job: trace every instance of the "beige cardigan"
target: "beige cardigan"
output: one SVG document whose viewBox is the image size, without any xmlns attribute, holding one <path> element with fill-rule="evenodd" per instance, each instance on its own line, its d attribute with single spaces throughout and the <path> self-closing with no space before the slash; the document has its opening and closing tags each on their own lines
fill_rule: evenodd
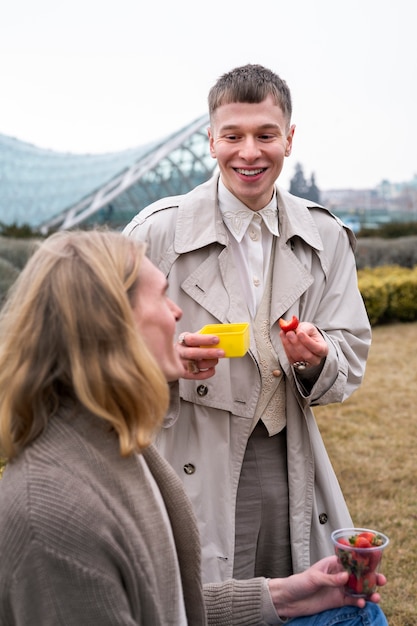
<svg viewBox="0 0 417 626">
<path fill-rule="evenodd" d="M 0 483 L 0 625 L 5 626 L 69 626 L 177 626 L 179 588 L 173 558 L 172 543 L 152 488 L 146 479 L 143 467 L 136 456 L 121 458 L 117 438 L 99 419 L 84 415 L 61 415 L 51 420 L 46 431 L 14 461 L 9 464 Z M 203 626 L 207 623 L 200 572 L 200 544 L 195 518 L 180 481 L 165 460 L 152 445 L 144 453 L 144 458 L 161 492 L 171 524 L 181 577 L 188 625 Z M 215 626 L 239 626 L 263 624 L 262 607 L 267 600 L 265 579 L 259 578 L 249 582 L 229 581 L 221 585 L 207 585 L 204 592 L 207 604 L 208 624 Z"/>
</svg>

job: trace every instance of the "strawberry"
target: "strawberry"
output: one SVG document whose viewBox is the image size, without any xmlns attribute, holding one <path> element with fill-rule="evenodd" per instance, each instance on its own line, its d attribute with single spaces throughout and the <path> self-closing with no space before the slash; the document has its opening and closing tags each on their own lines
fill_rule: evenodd
<svg viewBox="0 0 417 626">
<path fill-rule="evenodd" d="M 381 546 L 384 542 L 383 538 L 380 535 L 376 534 L 375 534 L 371 542 L 372 546 Z"/>
<path fill-rule="evenodd" d="M 364 531 L 355 536 L 355 540 L 359 537 L 367 539 L 370 543 L 372 547 L 382 545 L 383 541 L 382 537 L 379 535 L 370 531 Z M 357 545 L 355 542 L 353 545 Z"/>
<path fill-rule="evenodd" d="M 378 567 L 382 558 L 382 550 L 373 550 L 369 555 L 369 562 L 368 566 L 370 571 L 375 571 Z"/>
<path fill-rule="evenodd" d="M 367 594 L 367 595 L 371 595 L 376 589 L 377 585 L 377 576 L 375 572 L 374 571 L 370 571 L 365 575 L 363 577 L 363 592 Z"/>
<path fill-rule="evenodd" d="M 363 583 L 361 578 L 357 578 L 355 574 L 351 574 L 349 577 L 347 585 L 351 592 L 355 594 L 362 594 L 363 588 Z"/>
<path fill-rule="evenodd" d="M 354 547 L 362 549 L 363 548 L 370 548 L 373 546 L 372 545 L 368 538 L 365 537 L 358 534 L 355 538 L 354 543 Z"/>
<path fill-rule="evenodd" d="M 358 534 L 357 537 L 363 537 L 367 539 L 372 544 L 375 537 L 376 537 L 375 533 L 369 531 L 365 531 Z"/>
<path fill-rule="evenodd" d="M 341 538 L 337 540 L 338 544 L 345 545 L 345 546 L 349 546 L 351 545 L 348 540 L 344 538 Z"/>
<path fill-rule="evenodd" d="M 294 331 L 297 327 L 299 323 L 299 322 L 298 318 L 294 315 L 293 315 L 291 320 L 287 321 L 283 318 L 279 318 L 279 325 L 282 330 L 286 333 L 290 331 Z"/>
</svg>

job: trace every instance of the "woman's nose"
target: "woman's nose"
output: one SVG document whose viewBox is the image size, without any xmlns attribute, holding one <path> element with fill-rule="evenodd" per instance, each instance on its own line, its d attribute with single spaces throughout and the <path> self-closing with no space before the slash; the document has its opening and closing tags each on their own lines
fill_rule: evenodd
<svg viewBox="0 0 417 626">
<path fill-rule="evenodd" d="M 175 303 L 171 300 L 170 299 L 171 308 L 174 314 L 175 318 L 175 319 L 177 322 L 182 318 L 183 314 L 183 312 L 181 308 Z"/>
</svg>

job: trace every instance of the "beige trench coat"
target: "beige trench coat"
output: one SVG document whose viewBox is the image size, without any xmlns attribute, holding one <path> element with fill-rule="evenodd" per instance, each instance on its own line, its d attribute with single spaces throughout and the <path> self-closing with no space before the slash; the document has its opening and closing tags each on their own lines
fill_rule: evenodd
<svg viewBox="0 0 417 626">
<path fill-rule="evenodd" d="M 351 525 L 351 519 L 310 406 L 344 401 L 360 385 L 363 376 L 371 338 L 370 324 L 357 286 L 353 234 L 325 209 L 293 196 L 277 187 L 280 235 L 276 242 L 270 317 L 272 342 L 287 380 L 287 434 L 291 538 L 294 572 L 304 570 L 321 557 L 332 553 L 330 535 L 333 528 Z M 205 382 L 182 380 L 172 386 L 172 402 L 156 446 L 182 479 L 199 521 L 203 560 L 203 582 L 219 582 L 231 577 L 233 570 L 235 503 L 241 466 L 260 390 L 261 381 L 256 346 L 251 336 L 250 350 L 243 358 L 220 360 L 215 376 Z M 125 234 L 148 242 L 148 255 L 169 279 L 169 295 L 184 311 L 177 331 L 198 331 L 204 324 L 251 321 L 241 293 L 239 278 L 228 244 L 228 235 L 217 207 L 217 180 L 216 176 L 186 195 L 163 199 L 140 212 L 125 229 Z M 293 315 L 317 325 L 328 343 L 329 353 L 320 376 L 308 394 L 299 385 L 281 344 L 277 320 L 282 316 L 289 318 Z"/>
</svg>

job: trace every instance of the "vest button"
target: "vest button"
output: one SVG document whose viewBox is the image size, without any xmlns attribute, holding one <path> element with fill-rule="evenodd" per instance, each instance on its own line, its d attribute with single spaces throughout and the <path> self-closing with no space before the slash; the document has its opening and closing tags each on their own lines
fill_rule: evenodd
<svg viewBox="0 0 417 626">
<path fill-rule="evenodd" d="M 197 388 L 197 394 L 202 397 L 208 394 L 208 387 L 205 385 L 199 385 Z"/>
<path fill-rule="evenodd" d="M 188 463 L 184 465 L 183 469 L 185 473 L 189 475 L 194 474 L 196 469 L 194 465 L 192 463 Z"/>
<path fill-rule="evenodd" d="M 272 371 L 272 375 L 277 378 L 281 376 L 281 370 L 277 369 L 276 369 Z"/>
</svg>

